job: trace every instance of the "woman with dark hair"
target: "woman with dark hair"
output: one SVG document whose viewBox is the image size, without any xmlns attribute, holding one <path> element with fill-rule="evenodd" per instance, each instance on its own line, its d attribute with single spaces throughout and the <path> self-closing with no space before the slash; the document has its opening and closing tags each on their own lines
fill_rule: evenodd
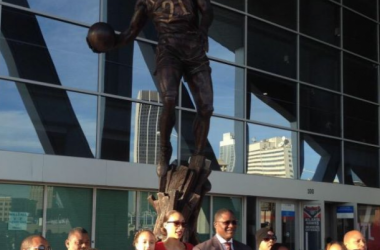
<svg viewBox="0 0 380 250">
<path fill-rule="evenodd" d="M 289 250 L 287 246 L 284 244 L 280 243 L 276 243 L 274 244 L 273 244 L 270 250 Z"/>
<path fill-rule="evenodd" d="M 138 231 L 137 231 L 134 237 L 133 244 L 136 250 L 155 250 L 155 246 L 156 240 L 155 236 L 151 230 L 147 229 L 142 229 Z"/>
<path fill-rule="evenodd" d="M 163 222 L 163 228 L 161 229 L 162 233 L 165 237 L 162 242 L 157 242 L 155 250 L 192 250 L 193 246 L 192 244 L 182 242 L 181 239 L 184 233 L 186 225 L 183 215 L 179 212 L 175 210 L 171 210 L 165 214 Z"/>
</svg>

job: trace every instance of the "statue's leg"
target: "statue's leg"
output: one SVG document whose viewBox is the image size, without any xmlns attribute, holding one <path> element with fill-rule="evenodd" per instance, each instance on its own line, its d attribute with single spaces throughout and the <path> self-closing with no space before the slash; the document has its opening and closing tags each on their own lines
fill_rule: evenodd
<svg viewBox="0 0 380 250">
<path fill-rule="evenodd" d="M 196 103 L 197 111 L 197 115 L 194 121 L 193 126 L 193 131 L 195 138 L 195 149 L 192 155 L 203 155 L 203 151 L 205 147 L 209 130 L 211 116 L 213 112 L 213 90 L 212 83 L 211 74 L 210 70 L 204 70 L 196 73 L 188 77 L 188 84 L 191 91 L 194 99 Z"/>
<path fill-rule="evenodd" d="M 160 122 L 159 126 L 160 136 L 160 154 L 159 161 L 157 167 L 157 173 L 160 182 L 159 187 L 159 192 L 165 192 L 167 170 L 169 170 L 169 163 L 172 153 L 172 148 L 170 140 L 172 130 L 175 124 L 175 108 L 176 100 L 178 93 L 179 84 L 181 77 L 181 70 L 171 67 L 164 67 L 157 70 L 157 73 L 160 85 L 161 95 L 161 100 L 163 104 L 162 112 L 160 116 Z"/>
</svg>

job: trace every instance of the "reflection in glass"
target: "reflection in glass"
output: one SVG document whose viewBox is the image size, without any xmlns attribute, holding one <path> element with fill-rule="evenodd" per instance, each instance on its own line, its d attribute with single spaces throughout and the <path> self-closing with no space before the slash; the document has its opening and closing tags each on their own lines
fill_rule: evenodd
<svg viewBox="0 0 380 250">
<path fill-rule="evenodd" d="M 60 187 L 47 187 L 48 189 L 46 223 L 46 237 L 54 250 L 65 250 L 66 248 L 64 244 L 70 230 L 75 227 L 83 227 L 89 232 L 91 232 L 92 220 L 92 190 L 93 189 Z"/>
<path fill-rule="evenodd" d="M 351 95 L 371 101 L 377 102 L 378 98 L 378 86 L 377 82 L 378 76 L 377 77 L 378 67 L 376 64 L 348 54 L 349 53 L 344 53 L 344 67 L 343 71 L 344 83 L 344 93 Z"/>
<path fill-rule="evenodd" d="M 292 78 L 296 78 L 296 68 L 297 64 L 296 49 L 296 35 L 292 33 L 279 28 L 251 18 L 248 21 L 248 34 L 247 61 L 248 65 L 254 67 L 274 73 L 286 76 Z"/>
<path fill-rule="evenodd" d="M 338 45 L 340 44 L 340 38 L 341 34 L 340 27 L 340 9 L 339 5 L 335 4 L 328 0 L 317 0 L 315 1 L 300 1 L 300 29 L 302 33 L 312 36 L 316 38 L 324 41 L 331 44 Z M 322 12 L 323 14 L 323 18 L 320 18 Z"/>
<path fill-rule="evenodd" d="M 300 92 L 300 128 L 306 130 L 324 134 L 330 135 L 341 136 L 341 127 L 340 96 L 329 92 L 306 86 L 302 85 Z"/>
<path fill-rule="evenodd" d="M 342 156 L 341 142 L 337 140 L 302 133 L 300 137 L 300 154 L 301 159 L 300 168 L 300 179 L 307 180 L 317 181 L 322 182 L 343 183 L 342 178 L 342 171 L 341 154 Z"/>
<path fill-rule="evenodd" d="M 264 0 L 266 1 L 258 0 L 249 0 L 248 3 L 248 12 L 256 16 L 292 29 L 296 29 L 297 12 L 297 1 L 295 0 L 282 1 L 274 0 Z"/>
<path fill-rule="evenodd" d="M 295 204 L 290 203 L 290 204 L 285 203 L 281 203 L 281 221 L 282 237 L 281 242 L 286 245 L 288 249 L 296 249 L 296 215 L 295 211 L 296 207 Z"/>
<path fill-rule="evenodd" d="M 359 204 L 358 205 L 358 211 L 357 222 L 359 226 L 359 228 L 363 233 L 363 230 L 366 237 L 367 248 L 370 249 L 379 249 L 380 247 L 380 206 L 365 205 Z"/>
<path fill-rule="evenodd" d="M 0 184 L 0 241 L 1 249 L 7 250 L 18 249 L 23 239 L 34 234 L 42 234 L 43 199 L 43 187 L 41 186 L 18 185 L 6 184 Z"/>
<path fill-rule="evenodd" d="M 104 81 L 104 85 L 103 88 L 105 93 L 113 94 L 138 99 L 138 95 L 139 91 L 146 90 L 157 91 L 156 82 L 154 75 L 155 67 L 155 46 L 150 44 L 135 41 L 135 42 L 128 45 L 120 49 L 112 51 L 106 54 Z"/>
<path fill-rule="evenodd" d="M 300 43 L 300 77 L 302 81 L 306 82 L 322 87 L 327 88 L 338 91 L 340 90 L 340 51 L 336 49 L 330 47 L 313 41 L 305 38 L 301 38 Z"/>
<path fill-rule="evenodd" d="M 53 0 L 55 1 L 47 0 L 4 0 L 2 1 L 22 6 L 23 7 L 32 9 L 32 10 L 44 12 L 51 15 L 57 15 L 57 16 L 91 24 L 99 20 L 100 6 L 99 0 L 79 0 L 81 1 L 73 0 Z"/>
<path fill-rule="evenodd" d="M 69 87 L 97 91 L 97 72 L 98 68 L 97 55 L 92 52 L 88 47 L 84 38 L 87 33 L 87 29 L 69 24 L 38 16 L 33 14 L 3 6 L 1 16 L 1 31 L 5 39 L 0 41 L 5 44 L 2 53 L 6 54 L 6 63 L 10 76 L 17 77 Z"/>
<path fill-rule="evenodd" d="M 245 10 L 245 1 L 243 0 L 233 0 L 235 1 L 227 0 L 215 0 L 214 2 L 220 3 L 227 6 L 243 11 Z"/>
<path fill-rule="evenodd" d="M 87 157 L 94 158 L 96 138 L 96 97 L 72 92 L 67 92 L 62 90 L 35 85 L 0 81 L 0 99 L 0 115 L 5 117 L 7 122 L 1 123 L 0 126 L 4 126 L 4 133 L 0 133 L 0 138 L 5 139 L 0 141 L 0 145 L 3 149 L 10 150 L 59 155 Z"/>
<path fill-rule="evenodd" d="M 196 231 L 199 242 L 203 242 L 210 239 L 211 224 L 210 211 L 210 202 L 210 196 L 204 196 L 202 203 L 201 209 L 198 216 L 197 223 L 197 227 Z"/>
<path fill-rule="evenodd" d="M 149 164 L 156 164 L 158 158 L 159 146 L 159 116 L 161 112 L 160 106 L 150 105 L 143 103 L 132 103 L 128 101 L 110 98 L 102 98 L 102 106 L 103 114 L 101 119 L 103 124 L 101 136 L 101 158 L 104 159 L 126 161 Z M 138 99 L 145 101 L 149 101 L 153 103 L 159 103 L 159 97 L 157 91 L 141 91 L 138 95 Z M 173 146 L 172 160 L 176 158 L 176 145 L 177 138 L 176 131 L 173 130 L 171 139 Z"/>
<path fill-rule="evenodd" d="M 243 123 L 236 121 L 221 118 L 213 117 L 211 119 L 210 130 L 208 136 L 208 142 L 205 149 L 205 155 L 207 159 L 211 160 L 211 166 L 212 170 L 224 171 L 228 172 L 243 173 L 243 152 L 244 152 L 242 147 L 243 143 Z M 181 144 L 181 156 L 183 160 L 187 160 L 188 157 L 184 157 L 192 150 L 194 143 L 194 139 L 191 130 L 184 130 L 187 128 L 191 129 L 195 114 L 188 112 L 182 112 L 182 134 L 183 140 Z"/>
<path fill-rule="evenodd" d="M 209 51 L 208 55 L 240 64 L 244 64 L 244 30 L 245 24 L 243 15 L 215 6 L 213 7 L 214 13 L 214 19 L 210 28 L 209 29 Z"/>
<path fill-rule="evenodd" d="M 260 228 L 268 227 L 271 228 L 275 229 L 276 227 L 276 203 L 272 202 L 266 202 L 262 201 L 261 203 L 260 201 Z"/>
<path fill-rule="evenodd" d="M 248 71 L 247 82 L 247 118 L 250 119 L 266 123 L 270 123 L 282 126 L 296 128 L 297 106 L 296 107 L 297 95 L 297 87 L 296 83 L 253 71 Z"/>
<path fill-rule="evenodd" d="M 117 250 L 122 249 L 126 246 L 131 246 L 132 244 L 135 231 L 136 219 L 135 203 L 136 193 L 132 191 L 127 191 L 109 190 L 97 189 L 96 212 L 96 247 L 100 249 Z"/>
<path fill-rule="evenodd" d="M 143 228 L 145 229 L 147 228 L 153 231 L 157 217 L 157 214 L 155 210 L 150 204 L 148 201 L 148 196 L 152 195 L 156 196 L 156 193 L 150 192 L 139 192 L 140 196 L 139 200 L 139 204 L 137 210 L 139 214 L 139 229 Z M 132 244 L 127 244 L 130 245 Z"/>
<path fill-rule="evenodd" d="M 344 9 L 343 12 L 343 23 L 344 21 L 343 30 L 343 39 L 344 49 L 351 51 L 365 57 L 369 58 L 373 60 L 377 60 L 377 27 L 376 23 L 348 10 Z"/>
<path fill-rule="evenodd" d="M 234 212 L 235 217 L 238 222 L 238 224 L 235 232 L 234 239 L 241 241 L 242 237 L 242 223 L 243 219 L 242 208 L 242 202 L 241 198 L 231 197 L 220 197 L 214 196 L 213 198 L 213 202 L 212 206 L 213 210 L 213 215 L 220 209 L 224 208 L 225 209 L 229 209 Z"/>
<path fill-rule="evenodd" d="M 256 227 L 256 217 L 257 219 L 256 212 L 256 197 L 247 196 L 246 199 L 246 205 L 247 209 L 246 222 L 247 226 L 246 235 L 247 245 L 250 246 L 256 246 L 255 235 L 256 237 L 256 231 L 258 230 Z"/>
<path fill-rule="evenodd" d="M 368 103 L 351 98 L 345 96 L 344 101 L 344 137 L 350 139 L 372 144 L 379 144 L 378 119 L 378 106 L 373 104 Z"/>
<path fill-rule="evenodd" d="M 361 1 L 353 0 L 343 0 L 343 4 L 348 7 L 365 15 L 375 20 L 376 20 L 377 16 L 376 12 L 377 6 L 377 2 L 373 0 L 359 0 Z"/>
<path fill-rule="evenodd" d="M 261 126 L 253 124 L 248 124 L 248 131 L 249 141 L 248 143 L 247 170 L 247 174 L 255 174 L 283 178 L 297 178 L 296 168 L 297 170 L 297 140 L 295 132 L 273 128 Z"/>
<path fill-rule="evenodd" d="M 345 180 L 345 184 L 360 186 L 375 187 L 379 188 L 379 149 L 374 147 L 367 146 L 351 143 L 346 142 L 344 145 L 345 153 L 344 151 L 345 168 L 344 166 Z"/>
</svg>

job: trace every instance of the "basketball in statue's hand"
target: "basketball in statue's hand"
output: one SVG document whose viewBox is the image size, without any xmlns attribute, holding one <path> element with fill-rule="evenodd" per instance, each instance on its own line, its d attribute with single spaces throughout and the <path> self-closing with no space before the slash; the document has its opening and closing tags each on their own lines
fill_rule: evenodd
<svg viewBox="0 0 380 250">
<path fill-rule="evenodd" d="M 115 43 L 116 36 L 114 30 L 109 24 L 102 22 L 99 22 L 95 23 L 89 28 L 88 33 L 86 39 L 87 42 L 89 47 L 94 51 L 92 52 L 99 53 L 106 52 L 111 49 L 112 49 Z"/>
</svg>

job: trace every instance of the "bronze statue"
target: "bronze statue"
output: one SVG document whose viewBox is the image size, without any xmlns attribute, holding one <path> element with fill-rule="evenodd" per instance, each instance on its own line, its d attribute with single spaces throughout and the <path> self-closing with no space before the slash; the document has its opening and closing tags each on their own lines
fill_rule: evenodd
<svg viewBox="0 0 380 250">
<path fill-rule="evenodd" d="M 192 220 L 189 231 L 194 231 L 201 201 L 204 194 L 212 188 L 207 179 L 211 171 L 204 158 L 203 153 L 207 140 L 213 107 L 213 92 L 211 76 L 211 70 L 206 53 L 208 49 L 208 30 L 212 22 L 213 16 L 210 0 L 137 0 L 133 17 L 129 27 L 119 35 L 109 34 L 109 26 L 103 29 L 114 42 L 113 46 L 98 45 L 95 39 L 89 35 L 87 40 L 91 49 L 95 52 L 105 52 L 109 49 L 117 48 L 127 44 L 135 39 L 150 17 L 153 21 L 159 37 L 156 53 L 156 74 L 158 78 L 163 108 L 160 118 L 160 157 L 157 167 L 157 174 L 159 178 L 159 198 L 167 198 L 167 202 L 158 202 L 151 197 L 150 201 L 159 214 L 164 214 L 166 210 L 175 209 L 182 211 L 186 220 Z M 197 110 L 197 115 L 193 125 L 193 130 L 195 141 L 195 146 L 188 169 L 181 166 L 176 170 L 172 169 L 169 164 L 172 152 L 172 146 L 170 140 L 170 136 L 175 123 L 175 107 L 180 81 L 183 76 L 193 96 Z M 195 242 L 193 232 L 184 237 Z M 157 226 L 161 220 L 159 215 Z M 158 229 L 154 228 L 157 236 Z M 202 14 L 200 19 L 198 13 Z M 169 198 L 165 196 L 169 193 Z"/>
</svg>

